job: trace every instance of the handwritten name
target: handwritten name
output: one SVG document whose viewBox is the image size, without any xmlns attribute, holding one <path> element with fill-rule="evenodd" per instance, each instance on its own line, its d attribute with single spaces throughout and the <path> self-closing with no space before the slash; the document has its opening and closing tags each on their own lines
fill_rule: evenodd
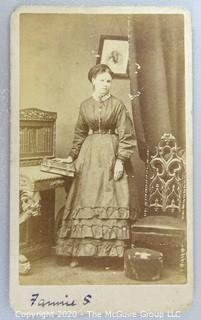
<svg viewBox="0 0 201 320">
<path fill-rule="evenodd" d="M 65 298 L 61 300 L 53 299 L 55 300 L 45 300 L 45 299 L 40 297 L 39 293 L 33 293 L 30 300 L 31 302 L 31 306 L 39 306 L 45 308 L 43 307 L 50 306 L 64 306 L 73 307 L 77 305 L 77 303 L 75 299 L 71 299 L 67 294 L 63 297 Z M 84 296 L 82 301 L 82 305 L 86 305 L 90 303 L 91 303 L 92 296 L 89 294 L 88 294 Z"/>
</svg>

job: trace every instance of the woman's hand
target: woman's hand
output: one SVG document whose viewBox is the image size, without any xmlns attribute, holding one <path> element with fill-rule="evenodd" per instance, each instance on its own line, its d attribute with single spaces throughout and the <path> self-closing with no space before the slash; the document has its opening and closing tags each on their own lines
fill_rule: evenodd
<svg viewBox="0 0 201 320">
<path fill-rule="evenodd" d="M 117 159 L 115 164 L 114 171 L 114 180 L 116 181 L 120 179 L 123 175 L 124 169 L 123 162 L 121 160 Z"/>
<path fill-rule="evenodd" d="M 73 162 L 73 158 L 70 156 L 68 156 L 66 160 L 67 163 L 72 163 Z"/>
</svg>

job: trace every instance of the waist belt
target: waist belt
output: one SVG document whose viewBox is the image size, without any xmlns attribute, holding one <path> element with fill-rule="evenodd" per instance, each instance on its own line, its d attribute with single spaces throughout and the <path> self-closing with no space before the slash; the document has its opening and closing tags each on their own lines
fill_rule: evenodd
<svg viewBox="0 0 201 320">
<path fill-rule="evenodd" d="M 92 131 L 92 134 L 115 134 L 115 132 L 116 131 L 112 130 L 108 129 L 110 130 L 98 130 Z"/>
</svg>

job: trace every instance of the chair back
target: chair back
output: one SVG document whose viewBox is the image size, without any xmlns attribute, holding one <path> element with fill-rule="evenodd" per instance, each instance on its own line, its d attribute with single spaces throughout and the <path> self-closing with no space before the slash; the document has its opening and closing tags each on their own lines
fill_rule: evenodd
<svg viewBox="0 0 201 320">
<path fill-rule="evenodd" d="M 20 110 L 20 165 L 24 167 L 25 166 L 36 166 L 41 164 L 43 158 L 51 159 L 55 157 L 56 147 L 56 123 L 57 113 L 38 109 L 39 108 L 28 108 Z"/>
<path fill-rule="evenodd" d="M 144 216 L 153 215 L 163 215 L 176 217 L 180 217 L 181 219 L 185 219 L 185 176 L 184 153 L 177 145 L 175 137 L 171 134 L 164 133 L 157 146 L 153 155 L 149 154 L 151 150 L 147 149 L 147 157 L 145 173 L 145 195 Z"/>
</svg>

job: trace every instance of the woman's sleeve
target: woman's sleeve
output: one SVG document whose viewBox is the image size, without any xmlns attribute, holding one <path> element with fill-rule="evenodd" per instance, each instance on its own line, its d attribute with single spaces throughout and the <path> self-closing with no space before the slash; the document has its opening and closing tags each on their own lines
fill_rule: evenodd
<svg viewBox="0 0 201 320">
<path fill-rule="evenodd" d="M 132 122 L 128 112 L 125 106 L 123 105 L 122 104 L 120 110 L 118 114 L 116 128 L 118 132 L 119 140 L 117 159 L 124 161 L 128 160 L 133 152 L 134 152 L 136 144 L 135 139 L 134 130 Z"/>
<path fill-rule="evenodd" d="M 85 120 L 84 119 L 82 108 L 82 106 L 81 105 L 78 118 L 76 124 L 74 132 L 74 137 L 71 150 L 69 154 L 67 154 L 73 158 L 74 161 L 78 156 L 82 145 L 82 144 L 87 136 L 88 134 L 89 128 Z"/>
</svg>

